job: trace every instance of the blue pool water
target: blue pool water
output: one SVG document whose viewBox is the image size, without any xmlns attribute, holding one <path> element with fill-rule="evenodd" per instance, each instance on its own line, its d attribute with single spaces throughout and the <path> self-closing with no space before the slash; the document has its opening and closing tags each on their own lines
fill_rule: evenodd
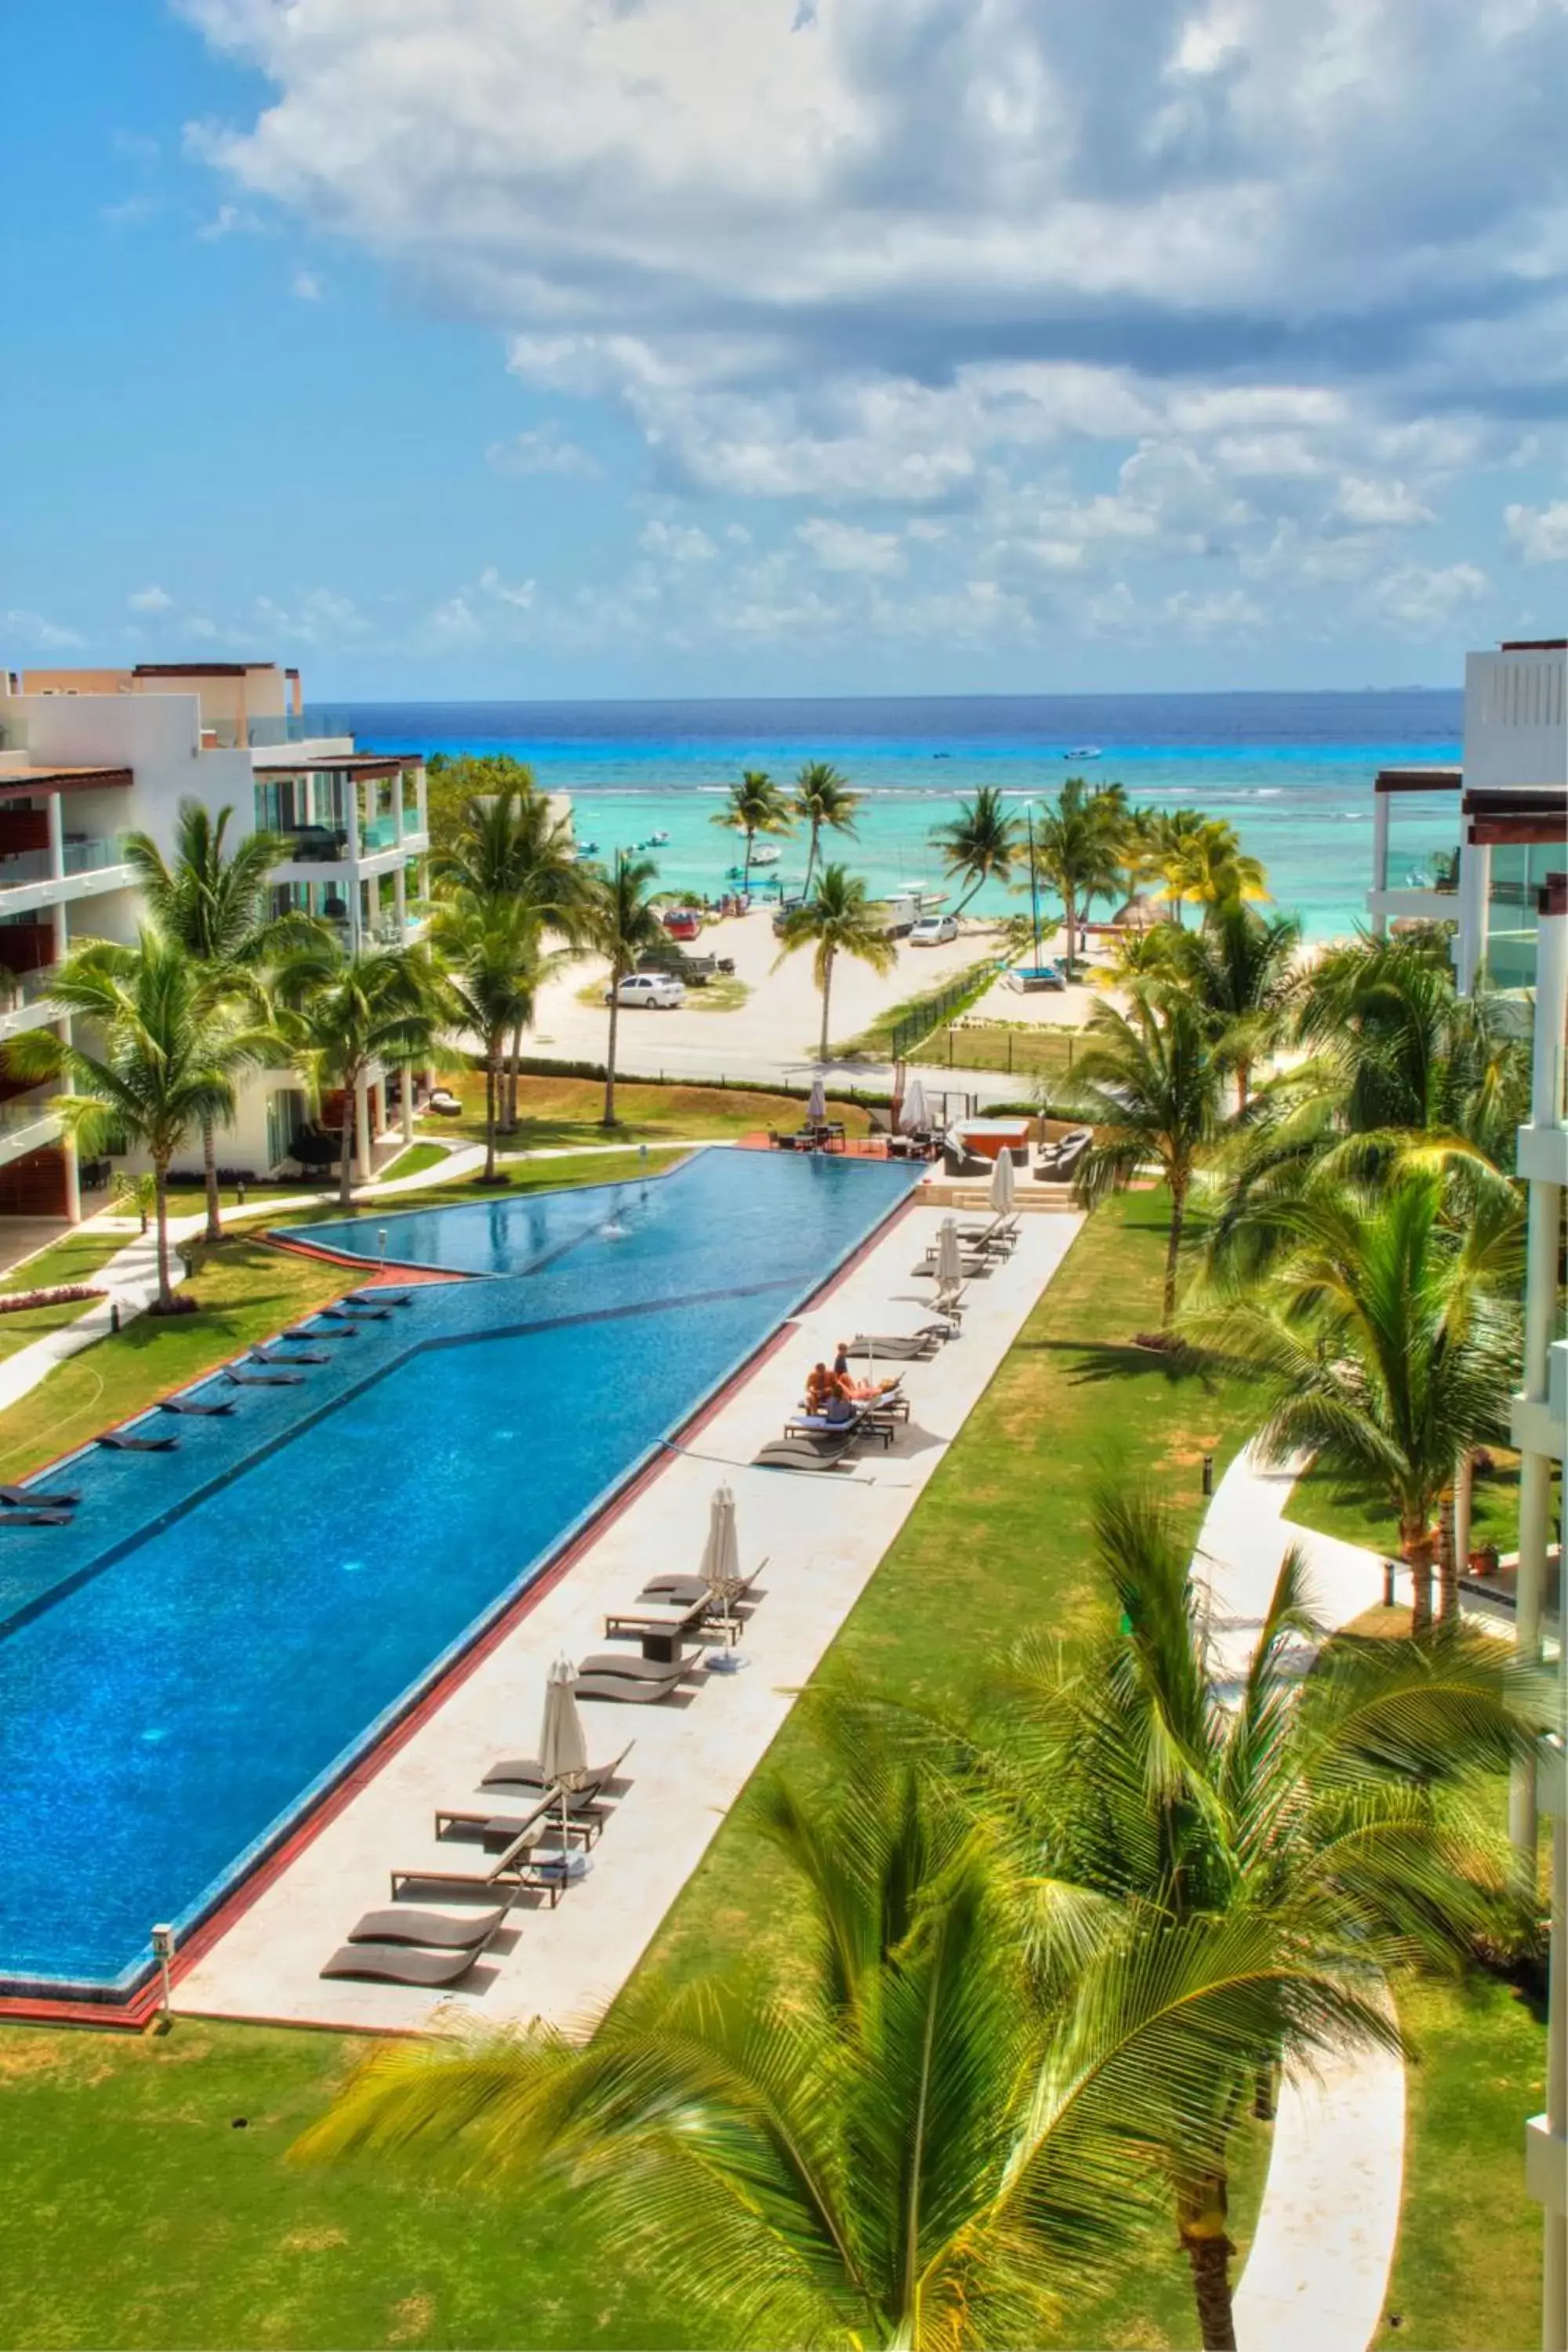
<svg viewBox="0 0 1568 2352">
<path fill-rule="evenodd" d="M 153 1920 L 190 1925 L 558 1548 L 561 1540 L 904 1197 L 907 1170 L 710 1150 L 661 1180 L 380 1221 L 405 1228 L 388 1252 L 494 1278 L 418 1287 L 389 1322 L 367 1325 L 297 1387 L 231 1391 L 237 1408 L 226 1420 L 148 1420 L 182 1439 L 172 1454 L 87 1454 L 48 1475 L 83 1496 L 72 1528 L 11 1531 L 0 1567 L 0 1978 L 41 1988 L 125 1988 L 146 1971 Z M 374 1223 L 310 1237 L 375 1251 Z"/>
</svg>

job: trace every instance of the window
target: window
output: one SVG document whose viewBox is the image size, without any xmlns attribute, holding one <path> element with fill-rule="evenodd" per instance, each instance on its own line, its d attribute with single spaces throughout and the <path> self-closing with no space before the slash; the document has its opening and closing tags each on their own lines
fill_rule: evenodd
<svg viewBox="0 0 1568 2352">
<path fill-rule="evenodd" d="M 308 1125 L 308 1108 L 305 1096 L 299 1089 L 279 1089 L 269 1093 L 267 1102 L 267 1149 L 268 1169 L 274 1169 L 290 1155 L 293 1139 Z"/>
</svg>

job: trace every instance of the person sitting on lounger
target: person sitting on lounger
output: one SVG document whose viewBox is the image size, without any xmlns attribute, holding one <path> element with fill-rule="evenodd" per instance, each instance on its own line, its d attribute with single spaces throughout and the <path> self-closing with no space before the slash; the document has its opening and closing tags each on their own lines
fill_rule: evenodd
<svg viewBox="0 0 1568 2352">
<path fill-rule="evenodd" d="M 835 1374 L 829 1371 L 826 1364 L 819 1360 L 813 1368 L 805 1382 L 805 1402 L 807 1412 L 816 1414 L 824 1412 L 830 1399 L 837 1393 L 839 1385 Z"/>
<path fill-rule="evenodd" d="M 899 1384 L 896 1378 L 884 1378 L 877 1381 L 857 1381 L 851 1373 L 847 1351 L 847 1342 L 838 1341 L 833 1370 L 833 1377 L 839 1393 L 857 1402 L 873 1402 Z"/>
</svg>

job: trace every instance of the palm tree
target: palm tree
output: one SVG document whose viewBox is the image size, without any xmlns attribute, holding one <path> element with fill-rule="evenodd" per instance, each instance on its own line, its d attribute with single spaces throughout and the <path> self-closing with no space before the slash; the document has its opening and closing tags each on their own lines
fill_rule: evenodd
<svg viewBox="0 0 1568 2352">
<path fill-rule="evenodd" d="M 1158 1162 L 1170 1192 L 1171 1211 L 1163 1293 L 1163 1327 L 1168 1333 L 1174 1316 L 1177 1266 L 1194 1174 L 1225 1130 L 1224 1093 L 1225 1068 L 1196 1004 L 1184 990 L 1154 980 L 1131 983 L 1126 1013 L 1098 1003 L 1090 1014 L 1071 1077 L 1075 1109 L 1096 1126 L 1096 1140 L 1079 1164 L 1075 1185 L 1080 1202 L 1092 1205 L 1114 1187 L 1123 1186 L 1147 1161 Z"/>
<path fill-rule="evenodd" d="M 525 2197 L 544 2179 L 567 2184 L 574 2206 L 617 2254 L 699 2309 L 727 2342 L 944 2352 L 1044 2340 L 1069 2293 L 1107 2279 L 1133 2222 L 1152 2214 L 1163 2183 L 1150 2155 L 1200 2116 L 1192 2091 L 1216 2021 L 1240 2013 L 1250 2045 L 1262 2042 L 1247 1936 L 1169 1933 L 1157 1955 L 1115 1936 L 1043 1967 L 1008 1930 L 1014 1911 L 987 1852 L 951 1799 L 910 1768 L 884 1771 L 863 1751 L 837 1801 L 783 1785 L 770 1794 L 763 1826 L 785 1858 L 801 1925 L 776 1978 L 742 1967 L 680 1988 L 647 1976 L 626 1991 L 586 2047 L 551 2032 L 464 2031 L 383 2047 L 295 2150 L 307 2162 L 397 2152 L 516 2182 Z"/>
<path fill-rule="evenodd" d="M 443 963 L 451 1026 L 461 1035 L 477 1034 L 481 1042 L 486 1076 L 486 1161 L 481 1181 L 495 1183 L 497 1133 L 502 1109 L 506 1044 L 533 1019 L 537 991 L 553 961 L 542 954 L 538 926 L 527 903 L 516 898 L 477 896 L 465 890 L 441 903 L 430 930 L 431 946 Z"/>
<path fill-rule="evenodd" d="M 740 782 L 732 787 L 727 803 L 711 820 L 715 824 L 743 834 L 745 845 L 742 873 L 742 893 L 749 896 L 749 877 L 756 835 L 786 834 L 792 822 L 790 809 L 784 793 L 765 772 L 746 770 Z"/>
<path fill-rule="evenodd" d="M 1445 1214 L 1447 1169 L 1440 1155 L 1403 1160 L 1367 1183 L 1322 1169 L 1296 1196 L 1280 1199 L 1263 1213 L 1277 1226 L 1279 1244 L 1255 1289 L 1196 1315 L 1194 1326 L 1249 1369 L 1268 1405 L 1261 1441 L 1279 1455 L 1308 1451 L 1329 1475 L 1381 1491 L 1398 1522 L 1400 1551 L 1412 1578 L 1415 1631 L 1431 1625 L 1435 1522 L 1461 1456 L 1481 1444 L 1507 1443 L 1510 1391 L 1520 1370 L 1523 1224 L 1519 1202 L 1506 1186 L 1479 1189 L 1458 1227 Z"/>
<path fill-rule="evenodd" d="M 215 1001 L 207 970 L 154 929 L 144 929 L 135 948 L 101 941 L 86 942 L 63 964 L 51 982 L 50 995 L 61 1012 L 91 1025 L 94 1050 L 39 1029 L 11 1040 L 5 1064 L 18 1076 L 38 1080 L 65 1076 L 76 1090 L 57 1098 L 52 1108 L 79 1146 L 89 1152 L 141 1145 L 153 1162 L 158 1289 L 154 1312 L 176 1311 L 169 1279 L 167 1185 L 169 1167 L 191 1133 L 234 1116 L 236 1073 L 268 1058 L 276 1045 L 274 1033 L 234 1005 Z"/>
<path fill-rule="evenodd" d="M 1190 902 L 1211 911 L 1235 900 L 1255 900 L 1268 898 L 1266 872 L 1259 860 L 1242 852 L 1236 830 L 1226 820 L 1198 816 L 1183 811 L 1168 820 L 1166 852 L 1162 865 L 1167 891 L 1180 922 L 1182 906 Z"/>
<path fill-rule="evenodd" d="M 1175 966 L 1211 1021 L 1217 1047 L 1237 1076 L 1238 1111 L 1247 1111 L 1251 1070 L 1259 1058 L 1274 1050 L 1282 1039 L 1295 991 L 1296 961 L 1301 937 L 1301 923 L 1292 917 L 1264 919 L 1237 898 L 1215 908 L 1201 931 L 1181 935 Z"/>
<path fill-rule="evenodd" d="M 897 963 L 897 949 L 874 911 L 864 878 L 850 875 L 844 866 L 831 863 L 823 868 L 816 897 L 787 910 L 780 933 L 784 956 L 808 944 L 814 948 L 814 977 L 823 998 L 819 1058 L 826 1060 L 829 1053 L 829 1003 L 834 964 L 839 954 L 846 954 L 880 973 L 890 971 Z"/>
<path fill-rule="evenodd" d="M 291 853 L 286 837 L 268 831 L 253 832 L 226 855 L 224 842 L 233 810 L 225 806 L 215 820 L 205 803 L 186 797 L 177 810 L 174 864 L 170 867 L 151 835 L 132 831 L 124 839 L 124 860 L 133 870 L 153 921 L 167 939 L 179 945 L 200 969 L 215 1003 L 242 995 L 257 1001 L 258 984 L 268 958 L 320 935 L 321 927 L 302 913 L 269 919 L 263 915 L 264 895 L 272 868 Z M 223 1239 L 214 1123 L 208 1120 L 202 1130 L 207 1220 L 205 1237 L 210 1244 Z"/>
<path fill-rule="evenodd" d="M 663 924 L 648 893 L 658 874 L 656 862 L 617 849 L 612 872 L 595 880 L 582 908 L 579 929 L 582 941 L 609 961 L 609 1013 L 603 1126 L 615 1126 L 615 1095 L 620 982 L 636 969 L 639 958 L 668 944 Z"/>
<path fill-rule="evenodd" d="M 463 898 L 476 903 L 503 902 L 520 907 L 531 931 L 540 977 L 547 968 L 540 942 L 547 930 L 575 944 L 591 877 L 576 859 L 571 820 L 553 813 L 548 796 L 537 789 L 526 779 L 520 786 L 504 782 L 489 797 L 469 799 L 448 830 L 444 848 L 431 859 L 432 884 L 439 898 Z M 515 1024 L 498 1120 L 508 1132 L 517 1125 L 518 1068 L 523 1023 Z"/>
<path fill-rule="evenodd" d="M 862 1698 L 871 1727 L 957 1789 L 1015 1859 L 1019 1897 L 1015 1933 L 1046 1969 L 1127 1937 L 1155 1965 L 1168 1941 L 1211 1937 L 1250 1951 L 1255 1974 L 1245 2000 L 1215 2000 L 1190 2105 L 1164 2147 L 1164 2166 L 1205 2347 L 1233 2347 L 1227 2219 L 1231 2136 L 1250 2095 L 1286 2060 L 1306 2064 L 1346 2043 L 1398 2044 L 1398 2029 L 1379 2000 L 1377 1969 L 1426 1964 L 1451 1969 L 1481 1926 L 1507 1916 L 1504 1857 L 1468 1826 L 1468 1802 L 1529 1737 L 1523 1688 L 1504 1646 L 1457 1631 L 1438 1659 L 1413 1642 L 1329 1644 L 1303 1678 L 1300 1644 L 1314 1635 L 1297 1556 L 1283 1563 L 1240 1688 L 1216 1665 L 1185 1547 L 1162 1512 L 1117 1486 L 1095 1498 L 1096 1549 L 1120 1625 L 1065 1661 L 1056 1640 L 1031 1639 L 986 1683 L 975 1706 L 946 1715 Z M 1154 2129 L 1160 2102 L 1140 2092 L 1129 2124 Z"/>
<path fill-rule="evenodd" d="M 821 761 L 805 763 L 799 772 L 791 809 L 795 818 L 809 825 L 809 845 L 804 894 L 809 897 L 818 853 L 820 835 L 824 826 L 853 837 L 857 831 L 854 815 L 861 796 L 850 790 L 847 781 L 832 764 Z"/>
<path fill-rule="evenodd" d="M 1076 916 L 1080 900 L 1086 908 L 1096 895 L 1114 896 L 1122 874 L 1126 828 L 1125 796 L 1120 785 L 1091 793 L 1082 777 L 1067 779 L 1055 804 L 1043 809 L 1036 838 L 1038 865 L 1063 899 L 1068 971 L 1072 970 L 1076 950 Z"/>
<path fill-rule="evenodd" d="M 317 1100 L 329 1090 L 341 1092 L 340 1202 L 346 1211 L 352 1201 L 354 1134 L 358 1091 L 378 1063 L 408 1069 L 429 1054 L 439 1024 L 439 995 L 427 958 L 416 948 L 351 949 L 331 939 L 314 947 L 296 950 L 281 961 L 274 982 L 284 1033 Z"/>
<path fill-rule="evenodd" d="M 933 829 L 931 840 L 942 857 L 948 877 L 963 877 L 970 886 L 953 913 L 960 916 L 986 882 L 994 879 L 1005 884 L 1023 853 L 1023 822 L 1006 814 L 1000 788 L 981 787 L 969 803 L 960 802 L 958 816 Z"/>
</svg>

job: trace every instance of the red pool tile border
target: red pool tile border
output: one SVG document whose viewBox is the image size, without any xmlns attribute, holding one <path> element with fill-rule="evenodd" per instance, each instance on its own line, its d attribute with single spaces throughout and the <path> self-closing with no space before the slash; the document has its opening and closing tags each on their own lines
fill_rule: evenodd
<svg viewBox="0 0 1568 2352">
<path fill-rule="evenodd" d="M 658 1453 L 608 1495 L 601 1507 L 515 1599 L 195 1927 L 170 1963 L 170 1985 L 176 1985 L 447 1703 L 610 1527 L 662 1475 L 675 1455 L 704 1430 L 746 1382 L 791 1341 L 793 1321 L 823 1305 L 919 1202 L 913 1191 L 896 1202 L 859 1244 L 660 1446 Z M 141 2032 L 159 2017 L 163 2000 L 157 1974 L 123 2000 L 0 1995 L 0 2022 L 68 2025 Z M 356 2035 L 372 2029 L 340 2029 Z"/>
</svg>

